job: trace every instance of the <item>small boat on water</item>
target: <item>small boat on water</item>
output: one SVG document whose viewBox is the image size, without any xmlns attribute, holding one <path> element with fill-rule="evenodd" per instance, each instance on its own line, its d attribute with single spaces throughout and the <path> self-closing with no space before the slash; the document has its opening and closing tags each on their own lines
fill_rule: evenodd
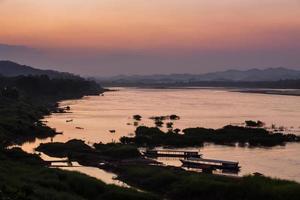
<svg viewBox="0 0 300 200">
<path fill-rule="evenodd" d="M 109 130 L 110 133 L 116 133 L 116 130 Z"/>
<path fill-rule="evenodd" d="M 67 123 L 72 122 L 73 122 L 73 119 L 69 119 L 71 120 L 66 120 Z"/>
<path fill-rule="evenodd" d="M 76 129 L 83 130 L 85 128 L 79 127 L 75 127 Z"/>
<path fill-rule="evenodd" d="M 184 167 L 193 168 L 204 169 L 208 169 L 208 168 L 216 170 L 217 169 L 225 170 L 238 171 L 240 170 L 239 162 L 230 161 L 218 160 L 213 159 L 195 158 L 188 158 L 186 159 L 180 159 Z"/>
</svg>

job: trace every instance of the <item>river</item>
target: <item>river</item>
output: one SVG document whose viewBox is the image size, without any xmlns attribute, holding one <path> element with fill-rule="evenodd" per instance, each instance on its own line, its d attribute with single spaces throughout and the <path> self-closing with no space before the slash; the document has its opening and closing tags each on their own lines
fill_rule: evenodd
<svg viewBox="0 0 300 200">
<path fill-rule="evenodd" d="M 207 88 L 156 89 L 122 88 L 112 88 L 118 90 L 104 93 L 104 96 L 91 96 L 76 100 L 72 100 L 60 102 L 60 106 L 71 106 L 71 113 L 56 113 L 45 118 L 47 125 L 51 127 L 63 132 L 63 135 L 58 135 L 53 138 L 44 140 L 37 140 L 32 143 L 26 143 L 21 147 L 28 152 L 34 152 L 34 148 L 38 146 L 41 142 L 65 142 L 73 138 L 85 140 L 89 144 L 101 142 L 106 143 L 116 141 L 122 136 L 127 136 L 133 134 L 135 129 L 133 115 L 138 114 L 143 117 L 139 125 L 154 126 L 153 120 L 148 119 L 153 116 L 177 114 L 181 118 L 174 123 L 174 128 L 202 127 L 213 128 L 219 128 L 229 124 L 241 124 L 246 120 L 260 120 L 266 123 L 267 128 L 273 125 L 282 128 L 291 133 L 300 134 L 300 96 L 290 96 L 244 93 L 241 93 L 223 89 Z M 293 143 L 285 146 L 279 146 L 271 148 L 262 148 L 232 147 L 208 144 L 203 147 L 197 149 L 202 153 L 205 158 L 212 158 L 239 161 L 241 166 L 241 172 L 237 175 L 245 175 L 258 172 L 268 176 L 292 180 L 300 182 L 300 144 Z M 113 179 L 114 175 L 99 169 L 83 167 L 74 168 L 74 169 L 95 177 L 106 182 L 125 186 L 123 183 Z M 180 165 L 179 160 L 171 159 L 167 160 L 161 160 L 163 163 L 173 165 Z M 111 133 L 110 130 L 115 130 L 115 133 Z"/>
</svg>

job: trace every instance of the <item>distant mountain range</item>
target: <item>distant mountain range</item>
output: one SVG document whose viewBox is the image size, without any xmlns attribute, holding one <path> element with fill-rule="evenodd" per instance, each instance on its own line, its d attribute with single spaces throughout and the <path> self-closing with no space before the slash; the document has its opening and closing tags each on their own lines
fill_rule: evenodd
<svg viewBox="0 0 300 200">
<path fill-rule="evenodd" d="M 166 84 L 179 83 L 189 83 L 210 81 L 217 82 L 255 82 L 268 81 L 291 80 L 300 80 L 300 70 L 295 70 L 284 68 L 269 68 L 267 69 L 252 69 L 243 71 L 241 70 L 229 70 L 225 71 L 202 74 L 174 74 L 164 75 L 160 74 L 152 75 L 133 75 L 129 76 L 123 75 L 105 78 L 95 78 L 98 82 L 126 83 L 124 84 L 131 83 L 156 84 L 161 84 L 168 83 Z M 10 77 L 22 75 L 47 75 L 51 78 L 79 78 L 79 76 L 70 73 L 64 72 L 60 72 L 52 70 L 47 70 L 37 69 L 29 66 L 23 65 L 10 61 L 0 61 L 0 75 Z"/>
<path fill-rule="evenodd" d="M 166 83 L 186 83 L 206 81 L 233 81 L 237 82 L 238 81 L 249 82 L 270 81 L 289 80 L 293 80 L 300 79 L 300 70 L 295 70 L 283 68 L 269 68 L 267 69 L 252 69 L 244 71 L 240 70 L 229 70 L 225 71 L 202 74 L 195 75 L 193 74 L 177 74 L 163 75 L 159 74 L 155 75 L 137 75 L 127 76 L 123 75 L 106 78 L 98 78 L 99 81 L 106 82 L 131 83 Z"/>
<path fill-rule="evenodd" d="M 51 78 L 62 78 L 75 79 L 79 78 L 79 77 L 73 74 L 64 72 L 60 72 L 52 70 L 43 70 L 34 68 L 29 66 L 23 65 L 10 61 L 0 61 L 0 75 L 10 77 L 18 76 L 23 75 L 25 76 L 30 75 L 47 75 Z"/>
</svg>

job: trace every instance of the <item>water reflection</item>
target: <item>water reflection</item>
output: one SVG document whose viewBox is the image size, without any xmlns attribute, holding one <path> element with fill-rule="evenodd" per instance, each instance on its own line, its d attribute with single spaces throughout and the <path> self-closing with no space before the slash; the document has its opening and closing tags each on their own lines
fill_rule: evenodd
<svg viewBox="0 0 300 200">
<path fill-rule="evenodd" d="M 142 120 L 137 122 L 140 125 L 155 126 L 151 116 L 162 116 L 176 114 L 182 118 L 174 122 L 173 128 L 183 129 L 189 127 L 200 127 L 219 128 L 229 124 L 237 123 L 241 123 L 247 120 L 260 120 L 264 122 L 270 127 L 273 123 L 278 127 L 288 127 L 290 132 L 300 134 L 300 97 L 273 95 L 240 93 L 221 90 L 204 89 L 195 89 L 191 90 L 179 89 L 149 89 L 119 88 L 119 91 L 109 92 L 102 96 L 86 97 L 80 100 L 65 101 L 61 102 L 61 106 L 70 106 L 72 112 L 62 114 L 56 113 L 46 118 L 48 125 L 64 133 L 63 135 L 58 135 L 52 139 L 41 140 L 37 140 L 33 143 L 27 143 L 23 145 L 23 149 L 30 152 L 42 142 L 65 142 L 73 138 L 85 140 L 89 144 L 101 142 L 105 143 L 114 141 L 118 141 L 121 136 L 125 136 L 132 135 L 135 129 L 133 115 L 142 115 Z M 243 175 L 258 172 L 270 176 L 300 181 L 300 144 L 289 144 L 285 145 L 267 149 L 261 148 L 253 148 L 230 146 L 206 145 L 199 150 L 205 157 L 218 159 L 239 161 L 242 167 L 239 175 Z M 105 179 L 104 174 L 93 169 L 83 170 L 98 178 Z M 181 164 L 179 160 L 167 160 L 163 163 L 177 166 Z M 80 127 L 84 129 L 75 128 Z"/>
<path fill-rule="evenodd" d="M 300 144 L 295 143 L 291 144 L 287 144 L 286 146 L 280 146 L 269 148 L 258 148 L 238 147 L 217 145 L 207 144 L 203 147 L 199 148 L 188 148 L 188 150 L 194 150 L 198 151 L 202 154 L 204 158 L 215 159 L 229 160 L 234 161 L 238 161 L 241 167 L 240 171 L 238 175 L 246 175 L 258 172 L 267 176 L 286 179 L 293 180 L 300 182 L 300 160 L 299 156 L 300 148 Z M 180 160 L 175 158 L 158 158 L 157 160 L 167 165 L 177 166 L 181 166 Z M 179 148 L 176 150 L 186 150 L 186 148 Z"/>
</svg>

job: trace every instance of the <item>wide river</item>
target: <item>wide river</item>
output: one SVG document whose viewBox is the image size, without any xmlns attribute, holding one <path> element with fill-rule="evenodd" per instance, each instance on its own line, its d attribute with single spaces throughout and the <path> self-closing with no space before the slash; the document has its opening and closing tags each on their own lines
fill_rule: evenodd
<svg viewBox="0 0 300 200">
<path fill-rule="evenodd" d="M 59 104 L 62 106 L 71 106 L 71 113 L 54 114 L 46 118 L 49 126 L 63 132 L 63 135 L 58 135 L 54 138 L 43 140 L 38 140 L 33 143 L 27 143 L 22 146 L 25 151 L 32 152 L 42 142 L 64 142 L 74 138 L 84 140 L 89 144 L 100 142 L 104 143 L 118 141 L 121 136 L 127 136 L 133 133 L 136 127 L 133 124 L 132 116 L 139 113 L 143 118 L 139 125 L 155 126 L 150 117 L 154 116 L 176 114 L 182 118 L 174 123 L 174 128 L 181 129 L 191 127 L 198 127 L 219 128 L 229 124 L 240 124 L 247 120 L 261 120 L 270 128 L 272 124 L 278 127 L 283 127 L 288 132 L 300 134 L 300 97 L 275 95 L 242 93 L 225 90 L 211 88 L 205 89 L 198 88 L 172 89 L 148 89 L 126 88 L 113 88 L 118 91 L 107 92 L 102 96 L 92 96 L 77 100 L 64 101 Z M 285 146 L 279 146 L 271 148 L 261 148 L 233 147 L 207 144 L 203 147 L 197 149 L 202 153 L 205 158 L 212 158 L 239 161 L 242 168 L 239 175 L 244 175 L 258 172 L 268 176 L 300 181 L 300 143 L 292 143 Z M 114 175 L 95 168 L 80 167 L 71 169 L 83 172 L 103 180 L 108 183 L 123 184 L 113 179 Z M 180 166 L 179 160 L 172 159 L 168 160 L 160 160 L 166 164 Z M 110 130 L 115 130 L 115 133 L 111 133 Z M 68 120 L 74 120 L 71 122 L 65 122 Z"/>
</svg>

